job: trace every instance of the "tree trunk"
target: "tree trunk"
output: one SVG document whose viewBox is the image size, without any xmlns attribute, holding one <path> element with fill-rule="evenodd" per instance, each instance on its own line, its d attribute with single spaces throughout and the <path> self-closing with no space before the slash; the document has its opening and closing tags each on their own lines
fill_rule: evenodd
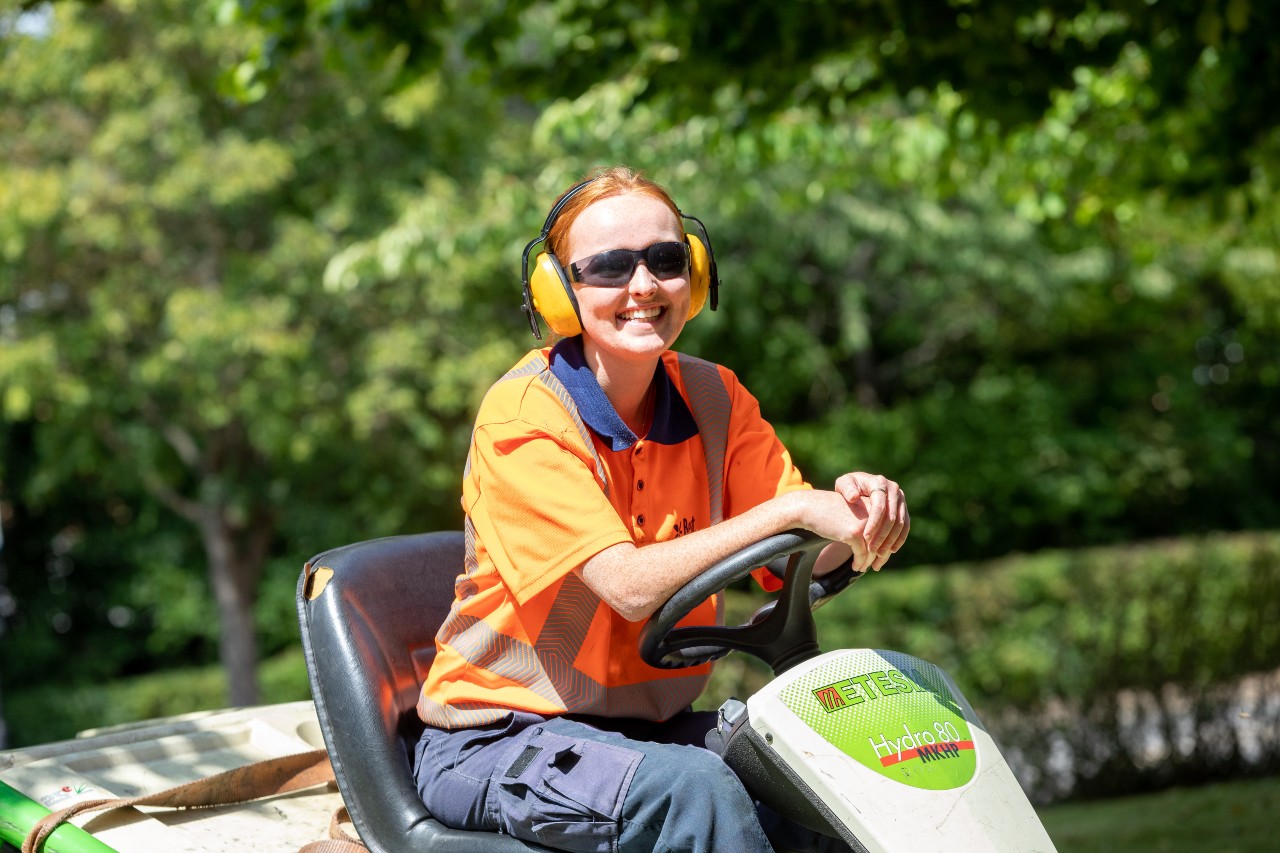
<svg viewBox="0 0 1280 853">
<path fill-rule="evenodd" d="M 254 616 L 258 582 L 261 577 L 271 531 L 269 522 L 252 523 L 246 528 L 239 528 L 229 523 L 222 507 L 206 507 L 199 525 L 207 556 L 210 583 L 218 611 L 220 659 L 228 679 L 229 703 L 233 706 L 254 705 L 261 699 L 256 669 L 258 656 Z"/>
<path fill-rule="evenodd" d="M 202 499 L 184 496 L 146 463 L 142 467 L 142 477 L 149 493 L 198 528 L 206 554 L 209 582 L 215 601 L 219 626 L 219 656 L 228 680 L 230 705 L 254 705 L 261 699 L 256 670 L 258 654 L 254 617 L 257 594 L 275 524 L 273 513 L 266 507 L 254 506 L 244 513 L 235 513 L 225 499 L 209 496 L 227 493 L 222 481 L 244 481 L 248 472 L 260 471 L 264 463 L 252 449 L 243 426 L 235 423 L 213 432 L 203 446 L 183 428 L 147 408 L 156 429 L 201 484 L 195 491 Z M 126 454 L 134 450 L 108 423 L 103 425 L 102 434 L 108 445 Z"/>
</svg>

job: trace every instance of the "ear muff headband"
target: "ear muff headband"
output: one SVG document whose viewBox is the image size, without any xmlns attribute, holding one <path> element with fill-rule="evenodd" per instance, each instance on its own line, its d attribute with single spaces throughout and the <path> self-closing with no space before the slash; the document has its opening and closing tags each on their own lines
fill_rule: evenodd
<svg viewBox="0 0 1280 853">
<path fill-rule="evenodd" d="M 577 184 L 565 193 L 548 214 L 540 234 L 526 245 L 523 251 L 521 272 L 523 296 L 522 310 L 528 317 L 532 332 L 539 341 L 542 337 L 537 315 L 541 315 L 553 332 L 563 337 L 575 336 L 582 333 L 581 315 L 570 278 L 558 258 L 546 251 L 538 253 L 531 272 L 528 258 L 534 247 L 545 241 L 565 205 L 595 179 L 590 179 Z M 719 283 L 713 251 L 703 223 L 695 217 L 679 213 L 682 218 L 696 224 L 696 229 L 686 232 L 684 237 L 689 249 L 689 267 L 691 298 L 688 320 L 697 315 L 709 299 L 712 311 L 717 309 Z"/>
</svg>

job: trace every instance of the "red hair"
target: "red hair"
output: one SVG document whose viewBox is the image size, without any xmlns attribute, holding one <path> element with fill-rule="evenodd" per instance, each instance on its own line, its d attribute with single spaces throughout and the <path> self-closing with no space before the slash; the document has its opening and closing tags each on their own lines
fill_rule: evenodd
<svg viewBox="0 0 1280 853">
<path fill-rule="evenodd" d="M 679 223 L 682 219 L 679 209 L 665 188 L 628 167 L 622 165 L 598 169 L 587 178 L 588 182 L 562 208 L 548 234 L 546 242 L 548 248 L 555 257 L 565 260 L 568 247 L 568 232 L 576 218 L 590 205 L 602 199 L 634 193 L 654 198 L 667 205 Z M 572 190 L 567 190 L 559 199 L 566 197 Z"/>
</svg>

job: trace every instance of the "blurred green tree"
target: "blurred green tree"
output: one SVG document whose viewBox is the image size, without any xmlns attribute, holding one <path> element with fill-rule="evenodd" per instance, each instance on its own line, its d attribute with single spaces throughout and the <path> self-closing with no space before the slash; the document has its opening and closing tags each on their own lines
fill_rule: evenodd
<svg viewBox="0 0 1280 853">
<path fill-rule="evenodd" d="M 6 28 L 0 45 L 0 323 L 0 385 L 5 427 L 4 501 L 10 516 L 30 518 L 50 504 L 67 511 L 72 495 L 83 495 L 97 510 L 63 513 L 46 535 L 76 528 L 58 557 L 110 565 L 121 553 L 99 557 L 83 551 L 103 525 L 151 529 L 149 504 L 157 502 L 196 531 L 216 607 L 219 655 L 228 673 L 231 703 L 256 699 L 254 604 L 269 557 L 283 549 L 296 573 L 298 556 L 355 536 L 395 531 L 457 511 L 453 483 L 478 382 L 473 373 L 438 357 L 462 350 L 456 280 L 491 270 L 482 250 L 452 270 L 444 264 L 414 287 L 391 286 L 354 292 L 341 274 L 324 279 L 325 266 L 349 241 L 375 233 L 411 198 L 430 197 L 446 224 L 430 236 L 444 245 L 475 202 L 456 185 L 482 169 L 484 147 L 474 145 L 494 114 L 464 88 L 444 85 L 445 69 L 385 97 L 395 58 L 357 56 L 360 46 L 348 44 L 344 76 L 327 72 L 312 51 L 295 53 L 277 86 L 252 103 L 230 97 L 221 72 L 256 35 L 249 26 L 216 26 L 199 2 L 147 0 L 128 4 L 59 4 L 38 25 Z M 158 588 L 193 555 L 181 549 L 151 559 L 162 566 Z M 9 558 L 32 557 L 43 548 L 14 547 Z M 197 603 L 187 621 L 208 622 Z"/>
<path fill-rule="evenodd" d="M 1214 186 L 1239 186 L 1251 180 L 1251 159 L 1258 147 L 1274 151 L 1277 114 L 1272 106 L 1280 96 L 1280 61 L 1269 36 L 1280 27 L 1280 8 L 1255 0 L 1230 0 L 1208 4 L 1194 0 L 1120 0 L 1102 5 L 1074 0 L 1011 0 L 1000 2 L 830 0 L 819 3 L 740 3 L 735 0 L 659 0 L 647 3 L 607 3 L 594 0 L 471 0 L 464 2 L 349 3 L 326 0 L 208 0 L 225 14 L 257 20 L 270 34 L 242 61 L 242 80 L 265 80 L 286 64 L 289 55 L 325 32 L 341 31 L 403 56 L 406 80 L 465 51 L 495 86 L 537 104 L 576 99 L 600 82 L 639 74 L 638 99 L 669 101 L 679 119 L 714 113 L 727 93 L 743 108 L 745 117 L 765 121 L 780 108 L 809 105 L 823 112 L 850 97 L 864 100 L 945 89 L 956 94 L 975 115 L 1010 130 L 1039 123 L 1059 92 L 1075 89 L 1081 73 L 1104 72 L 1134 53 L 1143 60 L 1143 97 L 1134 106 L 1153 143 L 1153 154 L 1123 165 L 1133 183 L 1159 180 L 1193 195 Z"/>
</svg>

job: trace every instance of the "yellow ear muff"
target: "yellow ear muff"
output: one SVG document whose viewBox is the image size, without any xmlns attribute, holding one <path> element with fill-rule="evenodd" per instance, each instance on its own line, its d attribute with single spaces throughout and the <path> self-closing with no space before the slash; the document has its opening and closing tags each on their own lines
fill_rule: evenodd
<svg viewBox="0 0 1280 853">
<path fill-rule="evenodd" d="M 701 311 L 707 300 L 712 275 L 710 257 L 707 249 L 701 238 L 694 234 L 686 232 L 685 239 L 689 247 L 689 273 L 691 289 L 691 298 L 688 319 L 691 319 Z"/>
<path fill-rule="evenodd" d="M 555 256 L 543 251 L 536 256 L 534 268 L 529 278 L 529 285 L 534 309 L 541 315 L 553 332 L 563 337 L 571 337 L 582 333 L 582 328 L 578 308 L 568 276 Z"/>
</svg>

